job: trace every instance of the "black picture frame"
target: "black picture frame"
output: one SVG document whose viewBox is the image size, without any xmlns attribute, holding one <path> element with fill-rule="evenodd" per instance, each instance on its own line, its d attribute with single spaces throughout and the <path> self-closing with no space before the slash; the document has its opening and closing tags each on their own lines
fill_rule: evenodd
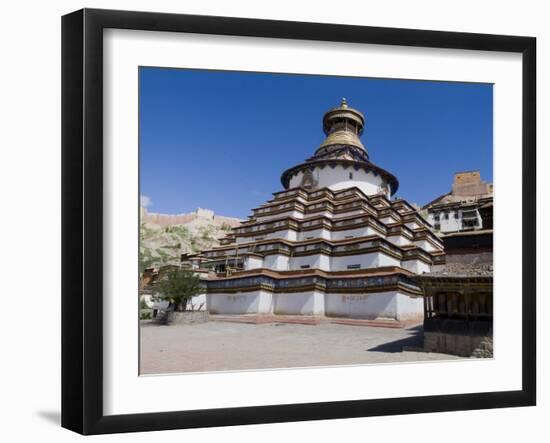
<svg viewBox="0 0 550 443">
<path fill-rule="evenodd" d="M 84 9 L 62 17 L 62 426 L 82 434 L 96 434 L 343 418 L 525 406 L 536 405 L 536 105 L 536 38 L 525 37 L 401 29 L 190 15 Z M 102 334 L 103 198 L 102 142 L 103 132 L 103 30 L 109 28 L 325 41 L 522 53 L 523 76 L 522 119 L 523 266 L 522 276 L 522 389 L 514 391 L 312 403 L 106 416 L 103 412 L 103 339 Z"/>
</svg>

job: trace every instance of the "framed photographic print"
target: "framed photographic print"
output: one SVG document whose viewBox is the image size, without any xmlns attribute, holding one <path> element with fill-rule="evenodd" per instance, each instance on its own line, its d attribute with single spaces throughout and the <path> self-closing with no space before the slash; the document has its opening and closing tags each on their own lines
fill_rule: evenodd
<svg viewBox="0 0 550 443">
<path fill-rule="evenodd" d="M 233 18 L 84 9 L 62 17 L 62 167 L 63 175 L 62 426 L 77 432 L 92 434 L 522 406 L 536 403 L 535 38 Z"/>
</svg>

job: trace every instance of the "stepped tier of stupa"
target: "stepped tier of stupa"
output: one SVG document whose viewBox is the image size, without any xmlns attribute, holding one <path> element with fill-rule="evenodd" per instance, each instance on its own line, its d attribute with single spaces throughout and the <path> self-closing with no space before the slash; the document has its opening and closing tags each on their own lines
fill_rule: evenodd
<svg viewBox="0 0 550 443">
<path fill-rule="evenodd" d="M 283 172 L 281 179 L 284 189 L 273 194 L 273 199 L 252 210 L 252 215 L 222 239 L 218 247 L 187 257 L 192 267 L 213 270 L 207 283 L 207 307 L 211 314 L 229 314 L 306 315 L 374 319 L 404 320 L 423 317 L 422 291 L 410 277 L 432 270 L 433 265 L 446 262 L 442 242 L 434 233 L 430 224 L 421 217 L 415 208 L 402 199 L 391 199 L 398 187 L 398 179 L 372 162 L 360 139 L 365 125 L 365 117 L 361 112 L 348 106 L 344 99 L 340 106 L 325 113 L 322 123 L 326 138 L 310 159 Z"/>
</svg>

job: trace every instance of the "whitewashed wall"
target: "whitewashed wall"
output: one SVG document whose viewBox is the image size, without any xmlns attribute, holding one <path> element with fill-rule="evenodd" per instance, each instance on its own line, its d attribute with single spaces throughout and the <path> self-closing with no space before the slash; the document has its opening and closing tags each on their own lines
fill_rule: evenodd
<svg viewBox="0 0 550 443">
<path fill-rule="evenodd" d="M 399 293 L 397 297 L 397 305 L 398 311 L 397 320 L 422 320 L 424 315 L 423 298 L 421 297 L 412 297 L 406 294 Z"/>
<path fill-rule="evenodd" d="M 378 256 L 381 254 L 377 252 L 378 253 L 371 253 L 365 254 L 344 256 L 332 257 L 331 270 L 334 271 L 338 271 L 347 270 L 348 265 L 360 264 L 360 267 L 364 269 L 378 266 Z"/>
<path fill-rule="evenodd" d="M 268 233 L 264 234 L 260 233 L 253 237 L 237 236 L 236 239 L 236 243 L 240 244 L 245 243 L 252 243 L 256 241 L 274 239 L 283 239 L 291 241 L 297 241 L 297 235 L 296 231 L 287 229 L 281 229 L 281 230 Z"/>
<path fill-rule="evenodd" d="M 325 296 L 325 310 L 327 316 L 358 318 L 371 319 L 391 319 L 398 320 L 421 319 L 423 316 L 423 301 L 421 297 L 414 298 L 398 291 L 366 294 L 349 294 L 327 293 Z"/>
<path fill-rule="evenodd" d="M 299 270 L 303 266 L 308 266 L 311 268 L 320 269 L 326 271 L 340 271 L 347 270 L 348 265 L 359 264 L 361 269 L 365 269 L 383 266 L 401 266 L 400 260 L 381 252 L 374 252 L 372 253 L 362 254 L 330 257 L 324 254 L 314 254 L 310 255 L 289 257 L 281 254 L 276 254 L 266 255 L 262 263 L 254 262 L 256 267 L 263 267 L 268 269 L 281 271 L 292 270 Z M 412 270 L 416 269 L 413 264 L 416 260 L 410 260 L 402 263 L 404 268 Z M 421 265 L 419 272 L 426 272 Z M 254 268 L 245 268 L 249 270 Z"/>
<path fill-rule="evenodd" d="M 378 261 L 377 266 L 381 267 L 382 266 L 400 266 L 400 260 L 388 255 L 379 252 L 378 257 Z"/>
<path fill-rule="evenodd" d="M 384 179 L 379 175 L 375 176 L 373 172 L 366 172 L 361 169 L 356 171 L 352 168 L 345 168 L 338 164 L 334 169 L 330 167 L 319 168 L 315 168 L 313 172 L 313 176 L 317 182 L 317 188 L 328 187 L 333 190 L 338 190 L 356 186 L 360 189 L 367 195 L 371 195 L 379 193 L 383 191 L 388 193 L 388 186 Z M 304 172 L 300 172 L 290 180 L 290 188 L 300 186 Z M 349 178 L 349 173 L 353 173 L 353 179 Z"/>
<path fill-rule="evenodd" d="M 325 311 L 327 316 L 372 319 L 382 318 L 397 319 L 398 315 L 397 292 L 393 291 L 389 292 L 365 294 L 351 294 L 329 293 L 325 294 Z"/>
<path fill-rule="evenodd" d="M 256 220 L 260 222 L 268 221 L 269 220 L 281 218 L 292 217 L 299 219 L 303 218 L 303 213 L 295 210 L 290 210 L 284 212 L 275 214 L 267 215 L 259 215 L 255 216 Z"/>
<path fill-rule="evenodd" d="M 462 230 L 461 223 L 461 218 L 455 219 L 454 214 L 455 211 L 451 211 L 449 214 L 449 220 L 444 219 L 443 213 L 440 214 L 440 220 L 438 221 L 435 220 L 434 213 L 429 213 L 427 219 L 428 222 L 434 225 L 438 223 L 440 226 L 440 232 L 454 232 Z"/>
<path fill-rule="evenodd" d="M 379 233 L 372 228 L 367 226 L 355 229 L 351 229 L 343 231 L 332 231 L 332 240 L 336 241 L 338 240 L 342 240 L 346 238 L 346 236 L 359 237 L 373 235 Z"/>
<path fill-rule="evenodd" d="M 329 230 L 322 228 L 324 229 L 319 229 L 307 231 L 302 231 L 298 233 L 298 240 L 301 241 L 306 240 L 309 238 L 307 237 L 312 237 L 316 239 L 321 238 L 329 240 L 331 239 L 331 233 Z"/>
<path fill-rule="evenodd" d="M 380 221 L 385 224 L 392 224 L 397 222 L 399 221 L 390 216 L 385 216 L 387 217 L 380 218 Z"/>
<path fill-rule="evenodd" d="M 405 261 L 401 261 L 401 267 L 417 274 L 421 274 L 430 271 L 430 266 L 424 262 L 420 260 L 409 260 Z"/>
<path fill-rule="evenodd" d="M 259 291 L 233 294 L 213 293 L 206 296 L 208 310 L 212 314 L 263 314 L 296 315 L 322 315 L 362 319 L 390 319 L 399 320 L 420 319 L 423 315 L 423 301 L 421 297 L 414 298 L 397 291 L 366 294 L 350 294 L 330 293 L 324 294 L 318 291 L 274 294 L 261 290 Z"/>
<path fill-rule="evenodd" d="M 463 230 L 462 223 L 462 213 L 459 209 L 458 211 L 452 210 L 454 211 L 449 211 L 449 216 L 446 220 L 444 216 L 444 211 L 439 211 L 439 221 L 435 221 L 434 213 L 429 213 L 427 219 L 434 226 L 437 222 L 440 226 L 439 232 L 454 232 Z M 477 224 L 476 229 L 482 229 L 483 227 L 482 219 L 478 211 L 477 216 Z M 455 213 L 458 213 L 458 218 L 455 218 Z"/>
<path fill-rule="evenodd" d="M 432 252 L 437 250 L 437 249 L 433 244 L 426 240 L 418 240 L 413 243 L 427 252 Z"/>
<path fill-rule="evenodd" d="M 289 257 L 285 255 L 279 254 L 266 255 L 263 260 L 258 257 L 248 257 L 245 261 L 245 269 L 254 269 L 263 267 L 268 269 L 281 271 L 292 270 L 299 270 L 303 266 L 308 266 L 313 269 L 320 269 L 326 271 L 340 271 L 347 270 L 349 265 L 359 264 L 361 269 L 365 269 L 384 266 L 400 266 L 412 272 L 421 274 L 430 271 L 430 266 L 421 260 L 411 260 L 401 261 L 389 255 L 379 252 L 372 253 L 330 257 L 324 254 L 314 254 L 305 256 L 293 257 Z"/>
<path fill-rule="evenodd" d="M 324 294 L 318 291 L 314 291 L 310 292 L 284 293 L 275 294 L 274 298 L 274 313 L 282 315 L 324 315 L 325 307 Z"/>
<path fill-rule="evenodd" d="M 264 266 L 264 261 L 262 257 L 250 256 L 246 256 L 244 262 L 244 268 L 245 270 L 261 268 Z"/>
<path fill-rule="evenodd" d="M 247 292 L 232 294 L 212 293 L 207 294 L 207 305 L 208 311 L 212 314 L 268 314 L 273 312 L 273 297 L 271 292 L 261 290 L 259 291 Z"/>
<path fill-rule="evenodd" d="M 387 240 L 393 244 L 396 245 L 400 246 L 409 245 L 412 243 L 408 238 L 402 235 L 392 235 L 394 236 L 390 236 L 386 237 Z"/>
<path fill-rule="evenodd" d="M 289 269 L 289 257 L 285 255 L 279 254 L 273 254 L 264 256 L 264 260 L 263 267 L 274 270 L 284 271 Z"/>
<path fill-rule="evenodd" d="M 315 254 L 313 255 L 295 257 L 290 258 L 290 270 L 298 270 L 302 268 L 302 266 L 308 266 L 312 268 L 320 269 L 326 271 L 331 271 L 331 259 L 329 256 L 322 254 Z"/>
<path fill-rule="evenodd" d="M 421 225 L 414 221 L 413 222 L 409 222 L 404 225 L 411 229 L 416 229 L 420 227 L 421 227 Z"/>
<path fill-rule="evenodd" d="M 331 214 L 327 215 L 329 217 L 333 219 L 338 219 L 352 216 L 353 215 L 361 215 L 365 212 L 361 209 L 355 209 L 351 208 L 347 211 L 341 212 L 336 215 Z"/>
</svg>

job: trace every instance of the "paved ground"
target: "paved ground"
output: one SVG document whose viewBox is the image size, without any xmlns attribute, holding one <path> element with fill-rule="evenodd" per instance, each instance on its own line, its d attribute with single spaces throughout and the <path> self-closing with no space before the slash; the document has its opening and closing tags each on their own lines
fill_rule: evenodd
<svg viewBox="0 0 550 443">
<path fill-rule="evenodd" d="M 403 347 L 422 347 L 422 325 L 401 329 L 333 324 L 307 325 L 295 324 L 248 324 L 211 321 L 203 324 L 161 326 L 142 321 L 141 328 L 141 374 L 214 371 L 321 366 L 451 359 L 459 357 L 443 354 L 403 351 Z"/>
</svg>

